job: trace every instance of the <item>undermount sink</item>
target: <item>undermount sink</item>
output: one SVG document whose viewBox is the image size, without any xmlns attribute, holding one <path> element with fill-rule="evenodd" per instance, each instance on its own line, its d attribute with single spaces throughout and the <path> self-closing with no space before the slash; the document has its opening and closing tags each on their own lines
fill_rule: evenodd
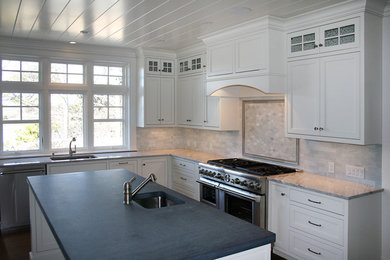
<svg viewBox="0 0 390 260">
<path fill-rule="evenodd" d="M 52 160 L 61 160 L 78 159 L 83 159 L 96 158 L 96 156 L 92 154 L 78 154 L 76 155 L 71 155 L 73 156 L 65 155 L 54 155 L 49 158 Z"/>
<path fill-rule="evenodd" d="M 160 208 L 172 206 L 180 204 L 184 204 L 185 202 L 177 198 L 166 193 L 161 191 L 156 191 L 158 192 L 153 192 L 147 193 L 137 194 L 133 199 L 136 203 L 145 208 L 151 209 L 154 208 Z"/>
</svg>

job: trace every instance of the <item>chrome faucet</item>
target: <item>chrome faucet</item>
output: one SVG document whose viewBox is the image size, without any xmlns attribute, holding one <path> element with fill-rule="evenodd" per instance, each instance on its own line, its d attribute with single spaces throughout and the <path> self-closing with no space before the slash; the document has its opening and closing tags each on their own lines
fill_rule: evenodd
<svg viewBox="0 0 390 260">
<path fill-rule="evenodd" d="M 127 205 L 130 205 L 132 202 L 133 198 L 149 181 L 156 182 L 157 178 L 155 175 L 156 174 L 151 173 L 147 178 L 132 191 L 132 182 L 137 178 L 135 177 L 134 177 L 128 181 L 123 184 L 124 194 L 124 198 L 123 203 Z"/>
<path fill-rule="evenodd" d="M 69 156 L 72 156 L 75 152 L 76 154 L 76 145 L 74 145 L 74 151 L 72 148 L 72 142 L 74 142 L 77 140 L 75 139 L 77 138 L 73 137 L 69 144 Z"/>
</svg>

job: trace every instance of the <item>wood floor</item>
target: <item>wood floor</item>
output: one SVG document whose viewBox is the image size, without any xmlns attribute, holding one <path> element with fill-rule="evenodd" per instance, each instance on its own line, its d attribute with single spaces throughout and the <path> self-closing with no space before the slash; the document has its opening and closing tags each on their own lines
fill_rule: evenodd
<svg viewBox="0 0 390 260">
<path fill-rule="evenodd" d="M 28 260 L 29 258 L 28 256 L 31 249 L 30 231 L 26 229 L 24 230 L 18 231 L 10 233 L 0 234 L 0 260 Z M 276 255 L 272 254 L 271 260 L 285 260 L 285 259 Z"/>
</svg>

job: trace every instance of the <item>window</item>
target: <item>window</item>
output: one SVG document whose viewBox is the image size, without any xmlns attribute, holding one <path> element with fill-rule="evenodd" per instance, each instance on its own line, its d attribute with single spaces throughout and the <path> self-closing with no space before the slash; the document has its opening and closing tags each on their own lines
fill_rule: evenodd
<svg viewBox="0 0 390 260">
<path fill-rule="evenodd" d="M 39 82 L 39 62 L 33 61 L 8 60 L 1 60 L 1 81 L 22 82 Z"/>
<path fill-rule="evenodd" d="M 80 64 L 75 64 L 55 63 L 51 63 L 51 83 L 55 83 L 76 84 L 83 84 L 84 82 L 84 66 Z"/>
<path fill-rule="evenodd" d="M 51 148 L 54 149 L 67 148 L 70 140 L 74 137 L 76 137 L 76 143 L 77 147 L 83 147 L 83 131 L 84 127 L 83 126 L 84 96 L 81 94 L 50 94 L 51 114 Z"/>
<path fill-rule="evenodd" d="M 123 95 L 93 95 L 94 115 L 94 147 L 109 146 L 124 146 L 123 133 L 123 128 L 124 124 L 123 117 Z"/>
<path fill-rule="evenodd" d="M 95 85 L 123 85 L 123 68 L 121 67 L 107 66 L 94 66 L 93 69 L 93 81 Z"/>
<path fill-rule="evenodd" d="M 15 151 L 40 150 L 39 134 L 40 120 L 39 111 L 39 93 L 2 93 L 1 97 L 2 111 L 2 116 L 1 120 L 3 133 L 2 144 L 2 151 L 8 152 L 11 151 Z"/>
</svg>

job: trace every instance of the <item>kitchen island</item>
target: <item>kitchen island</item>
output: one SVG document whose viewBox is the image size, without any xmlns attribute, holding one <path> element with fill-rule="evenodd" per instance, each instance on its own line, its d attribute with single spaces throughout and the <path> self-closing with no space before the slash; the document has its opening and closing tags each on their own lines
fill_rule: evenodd
<svg viewBox="0 0 390 260">
<path fill-rule="evenodd" d="M 123 205 L 123 183 L 135 176 L 134 187 L 138 186 L 144 178 L 135 174 L 122 169 L 109 170 L 28 177 L 30 188 L 30 209 L 32 233 L 32 251 L 29 256 L 33 259 L 53 259 L 53 257 L 71 259 L 213 259 L 226 256 L 241 257 L 245 254 L 259 254 L 257 259 L 270 259 L 270 249 L 269 244 L 275 241 L 275 234 L 191 199 L 155 183 L 148 183 L 138 194 L 161 191 L 185 203 L 162 208 L 148 209 L 143 207 L 135 202 L 131 205 Z M 51 234 L 56 240 L 41 246 L 45 240 L 50 241 Z M 46 234 L 41 234 L 46 228 Z"/>
</svg>

